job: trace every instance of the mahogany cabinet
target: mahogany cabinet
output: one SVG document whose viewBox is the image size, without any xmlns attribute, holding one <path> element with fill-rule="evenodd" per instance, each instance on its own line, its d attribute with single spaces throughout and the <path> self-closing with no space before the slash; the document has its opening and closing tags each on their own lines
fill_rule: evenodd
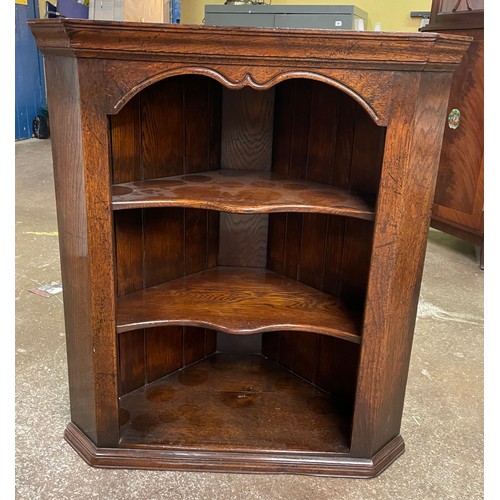
<svg viewBox="0 0 500 500">
<path fill-rule="evenodd" d="M 422 31 L 429 31 L 470 36 L 473 40 L 453 78 L 447 112 L 445 129 L 432 216 L 431 226 L 468 241 L 482 248 L 484 239 L 484 41 L 484 0 L 459 1 L 455 0 L 434 0 L 429 24 Z M 481 252 L 481 267 L 483 267 L 483 256 Z"/>
<path fill-rule="evenodd" d="M 29 22 L 46 62 L 65 311 L 71 415 L 64 437 L 90 465 L 102 467 L 289 473 L 362 477 L 377 475 L 405 450 L 400 427 L 425 248 L 451 78 L 469 44 L 469 38 L 437 34 L 316 31 L 145 24 L 60 19 Z"/>
</svg>

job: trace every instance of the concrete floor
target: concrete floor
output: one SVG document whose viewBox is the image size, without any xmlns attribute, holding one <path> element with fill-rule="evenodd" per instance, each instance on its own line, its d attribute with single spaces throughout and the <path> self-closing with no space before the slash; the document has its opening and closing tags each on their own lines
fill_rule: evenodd
<svg viewBox="0 0 500 500">
<path fill-rule="evenodd" d="M 61 294 L 46 298 L 31 293 L 27 290 L 37 284 L 60 279 L 60 275 L 50 141 L 33 139 L 16 143 L 16 498 L 72 500 L 95 498 L 110 500 L 145 499 L 193 500 L 198 499 L 308 499 L 483 499 L 483 271 L 480 271 L 473 246 L 438 231 L 430 232 L 401 433 L 406 441 L 406 453 L 378 477 L 370 480 L 326 478 L 285 475 L 253 475 L 94 469 L 84 463 L 63 438 L 63 430 L 70 419 L 62 299 Z"/>
</svg>

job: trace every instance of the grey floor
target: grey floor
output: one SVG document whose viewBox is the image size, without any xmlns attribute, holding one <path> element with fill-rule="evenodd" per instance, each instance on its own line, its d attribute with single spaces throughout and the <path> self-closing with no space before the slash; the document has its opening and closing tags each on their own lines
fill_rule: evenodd
<svg viewBox="0 0 500 500">
<path fill-rule="evenodd" d="M 406 452 L 389 468 L 375 479 L 346 479 L 283 475 L 250 475 L 180 472 L 94 469 L 84 463 L 63 439 L 63 431 L 70 418 L 68 397 L 62 296 L 42 297 L 28 291 L 32 286 L 60 279 L 60 275 L 50 141 L 33 139 L 16 143 L 16 498 L 33 500 L 38 499 L 173 499 L 308 499 L 483 499 L 483 274 L 478 265 L 474 246 L 432 229 L 429 238 L 401 432 L 406 442 Z"/>
</svg>

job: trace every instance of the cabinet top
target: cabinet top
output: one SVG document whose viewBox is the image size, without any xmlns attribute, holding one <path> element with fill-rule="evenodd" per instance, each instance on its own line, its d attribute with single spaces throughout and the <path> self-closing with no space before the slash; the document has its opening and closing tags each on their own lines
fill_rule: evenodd
<svg viewBox="0 0 500 500">
<path fill-rule="evenodd" d="M 459 62 L 472 39 L 464 36 L 433 33 L 415 33 L 371 32 L 301 29 L 219 27 L 191 25 L 142 23 L 67 19 L 40 19 L 28 21 L 40 49 L 46 55 L 58 55 L 85 58 L 197 62 L 216 64 L 285 65 L 306 61 L 321 66 L 355 69 L 365 69 L 453 71 Z"/>
<path fill-rule="evenodd" d="M 282 14 L 295 14 L 299 13 L 304 14 L 328 14 L 357 15 L 365 18 L 368 16 L 367 12 L 354 5 L 311 5 L 307 4 L 299 5 L 281 5 L 259 4 L 233 5 L 205 4 L 205 12 L 211 12 L 220 14 L 227 13 L 237 13 Z"/>
</svg>

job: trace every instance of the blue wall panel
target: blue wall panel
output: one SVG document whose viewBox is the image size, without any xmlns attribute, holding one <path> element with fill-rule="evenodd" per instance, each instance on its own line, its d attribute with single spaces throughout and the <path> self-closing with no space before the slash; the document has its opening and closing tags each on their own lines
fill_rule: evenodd
<svg viewBox="0 0 500 500">
<path fill-rule="evenodd" d="M 30 138 L 32 134 L 32 122 L 36 115 L 40 114 L 46 106 L 45 84 L 43 74 L 43 62 L 42 57 L 36 46 L 35 42 L 27 23 L 27 19 L 37 17 L 37 6 L 35 0 L 28 0 L 28 5 L 15 4 L 15 136 L 16 140 Z"/>
<path fill-rule="evenodd" d="M 174 23 L 179 24 L 180 22 L 180 0 L 172 0 L 171 3 L 171 22 Z"/>
</svg>

